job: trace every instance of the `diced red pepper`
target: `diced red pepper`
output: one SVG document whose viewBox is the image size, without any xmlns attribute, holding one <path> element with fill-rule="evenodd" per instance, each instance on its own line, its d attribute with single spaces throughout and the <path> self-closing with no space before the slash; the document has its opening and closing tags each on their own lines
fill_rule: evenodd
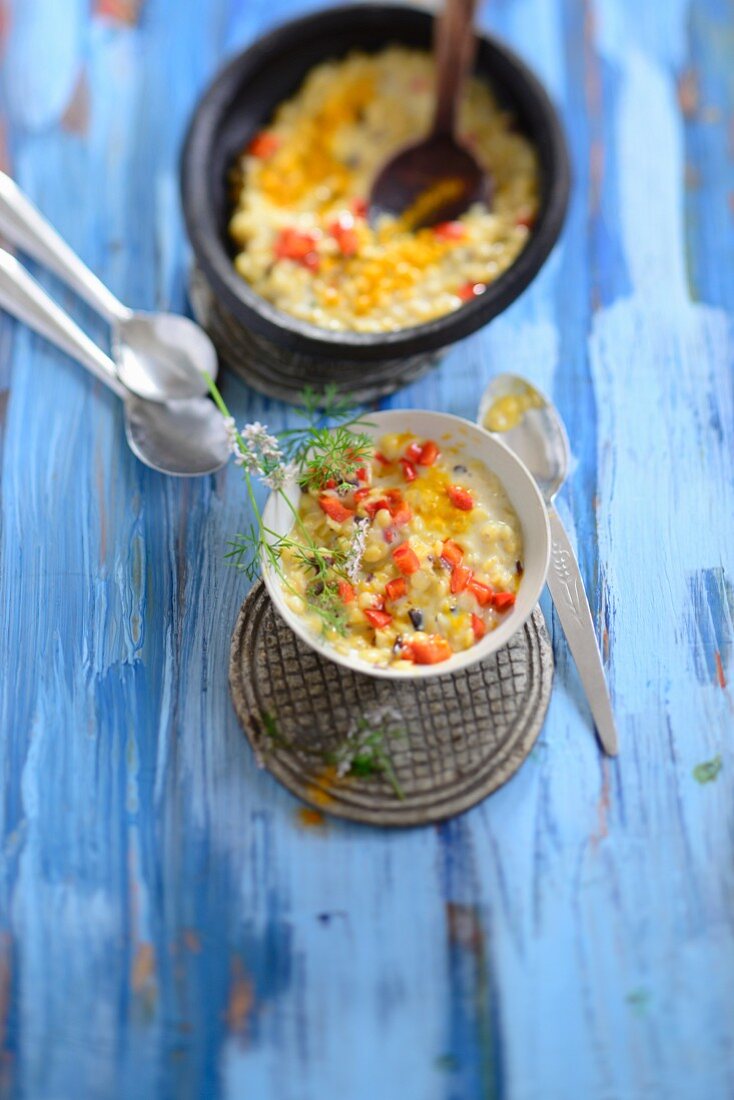
<svg viewBox="0 0 734 1100">
<path fill-rule="evenodd" d="M 351 214 L 343 214 L 329 226 L 329 232 L 335 239 L 340 250 L 343 255 L 348 257 L 353 255 L 357 252 L 359 243 L 357 234 L 354 228 L 353 219 Z"/>
<path fill-rule="evenodd" d="M 382 610 L 376 609 L 365 609 L 364 614 L 367 619 L 375 629 L 382 629 L 388 626 L 392 621 L 392 616 L 388 613 Z"/>
<path fill-rule="evenodd" d="M 354 497 L 355 501 L 358 502 L 362 501 L 371 492 L 371 488 L 368 486 L 357 489 L 355 492 Z"/>
<path fill-rule="evenodd" d="M 457 294 L 461 300 L 467 302 L 482 294 L 486 289 L 486 284 L 482 283 L 477 283 L 467 282 L 457 290 Z"/>
<path fill-rule="evenodd" d="M 316 247 L 317 239 L 314 234 L 300 231 L 290 227 L 284 227 L 278 234 L 274 247 L 275 254 L 280 258 L 301 259 Z"/>
<path fill-rule="evenodd" d="M 359 481 L 363 483 L 367 483 L 369 479 L 369 475 L 367 469 L 363 466 L 359 466 L 356 471 L 356 476 Z"/>
<path fill-rule="evenodd" d="M 450 589 L 452 594 L 457 594 L 465 590 L 472 576 L 471 570 L 460 564 L 454 566 L 451 576 Z"/>
<path fill-rule="evenodd" d="M 395 524 L 400 526 L 408 522 L 412 519 L 412 512 L 410 508 L 403 499 L 401 491 L 395 487 L 385 492 L 389 510 Z"/>
<path fill-rule="evenodd" d="M 371 519 L 373 519 L 377 512 L 382 509 L 391 510 L 387 500 L 383 498 L 376 501 L 367 502 L 364 506 L 365 510 Z"/>
<path fill-rule="evenodd" d="M 389 465 L 391 464 L 390 460 L 385 457 L 381 452 L 376 451 L 374 455 L 375 460 L 382 465 Z"/>
<path fill-rule="evenodd" d="M 442 662 L 450 658 L 453 652 L 447 640 L 439 635 L 430 635 L 425 638 L 410 638 L 410 648 L 412 657 L 416 664 L 433 664 Z"/>
<path fill-rule="evenodd" d="M 337 523 L 341 523 L 354 516 L 354 512 L 342 504 L 336 497 L 323 495 L 318 500 L 319 505 L 326 515 Z"/>
<path fill-rule="evenodd" d="M 393 559 L 398 569 L 405 575 L 411 575 L 418 571 L 420 567 L 420 562 L 415 552 L 407 542 L 401 544 L 394 549 L 392 553 Z"/>
<path fill-rule="evenodd" d="M 316 250 L 317 238 L 314 234 L 296 230 L 290 226 L 281 230 L 274 244 L 274 255 L 279 259 L 289 259 L 311 269 L 317 269 L 320 263 L 320 258 Z"/>
<path fill-rule="evenodd" d="M 516 599 L 515 594 L 507 592 L 500 592 L 494 594 L 492 602 L 493 607 L 499 611 L 505 611 L 514 606 Z"/>
<path fill-rule="evenodd" d="M 391 513 L 395 526 L 402 526 L 410 522 L 413 516 L 412 510 L 406 502 L 401 502 L 401 504 Z"/>
<path fill-rule="evenodd" d="M 441 558 L 451 566 L 457 566 L 463 561 L 463 551 L 457 543 L 450 539 L 444 541 L 442 548 Z"/>
<path fill-rule="evenodd" d="M 354 256 L 357 252 L 359 247 L 359 240 L 356 232 L 353 228 L 342 232 L 338 239 L 338 242 L 341 253 L 346 257 Z"/>
<path fill-rule="evenodd" d="M 398 600 L 406 595 L 407 591 L 407 585 L 403 576 L 392 580 L 387 583 L 386 588 L 387 598 L 392 601 Z"/>
<path fill-rule="evenodd" d="M 428 467 L 434 464 L 440 454 L 438 446 L 434 441 L 428 440 L 423 444 L 418 462 L 419 465 Z"/>
<path fill-rule="evenodd" d="M 354 587 L 347 581 L 343 579 L 338 579 L 338 592 L 340 598 L 344 604 L 348 604 L 354 601 L 356 594 Z"/>
<path fill-rule="evenodd" d="M 433 440 L 429 440 L 421 444 L 417 440 L 410 443 L 406 449 L 405 457 L 409 462 L 424 466 L 430 466 L 434 464 L 440 453 L 437 445 Z"/>
<path fill-rule="evenodd" d="M 281 143 L 280 138 L 274 134 L 266 131 L 261 131 L 254 136 L 247 147 L 247 153 L 252 156 L 262 159 L 266 159 L 272 156 L 278 149 Z"/>
<path fill-rule="evenodd" d="M 487 629 L 485 622 L 478 616 L 472 612 L 471 619 L 472 630 L 476 641 L 478 641 L 485 636 Z"/>
<path fill-rule="evenodd" d="M 466 226 L 461 222 L 455 220 L 436 224 L 433 228 L 434 235 L 441 240 L 447 241 L 452 240 L 462 240 L 466 235 Z"/>
<path fill-rule="evenodd" d="M 332 478 L 327 480 L 324 484 L 323 488 L 328 490 L 336 488 L 337 483 L 335 479 Z"/>
<path fill-rule="evenodd" d="M 407 482 L 410 483 L 417 479 L 417 471 L 412 462 L 405 458 L 401 458 L 400 463 L 403 469 L 404 476 Z"/>
<path fill-rule="evenodd" d="M 447 493 L 452 504 L 457 508 L 463 511 L 471 511 L 474 506 L 474 502 L 470 492 L 464 488 L 456 485 L 449 485 L 447 489 Z"/>
<path fill-rule="evenodd" d="M 468 583 L 467 588 L 474 596 L 482 607 L 490 605 L 493 601 L 495 594 L 493 589 L 489 586 L 472 578 Z"/>
<path fill-rule="evenodd" d="M 351 204 L 353 213 L 358 217 L 365 218 L 368 211 L 368 204 L 366 199 L 362 198 L 355 198 Z"/>
<path fill-rule="evenodd" d="M 384 541 L 390 544 L 396 540 L 398 533 L 395 526 L 392 525 L 384 529 L 383 535 Z"/>
</svg>

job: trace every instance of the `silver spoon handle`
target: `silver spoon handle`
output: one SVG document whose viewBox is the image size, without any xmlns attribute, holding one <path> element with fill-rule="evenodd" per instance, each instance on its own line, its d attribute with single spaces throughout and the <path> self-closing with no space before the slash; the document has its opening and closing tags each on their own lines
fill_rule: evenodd
<svg viewBox="0 0 734 1100">
<path fill-rule="evenodd" d="M 618 739 L 598 643 L 589 606 L 577 560 L 567 534 L 555 508 L 549 507 L 548 511 L 551 531 L 551 556 L 547 583 L 591 709 L 599 740 L 606 753 L 613 757 L 618 751 Z"/>
<path fill-rule="evenodd" d="M 129 316 L 131 311 L 120 302 L 81 260 L 7 174 L 0 172 L 0 234 L 8 243 L 21 250 L 52 271 L 80 295 L 91 307 L 111 324 Z"/>
<path fill-rule="evenodd" d="M 57 304 L 53 301 L 20 263 L 5 250 L 0 249 L 0 307 L 75 359 L 123 400 L 128 393 L 117 379 L 115 365 Z"/>
</svg>

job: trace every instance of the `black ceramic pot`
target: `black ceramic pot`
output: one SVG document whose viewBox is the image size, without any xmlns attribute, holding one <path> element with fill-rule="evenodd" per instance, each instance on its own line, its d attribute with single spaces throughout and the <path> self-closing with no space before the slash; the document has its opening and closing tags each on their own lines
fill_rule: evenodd
<svg viewBox="0 0 734 1100">
<path fill-rule="evenodd" d="M 304 385 L 319 387 L 335 381 L 360 400 L 384 395 L 415 379 L 437 361 L 442 350 L 486 324 L 517 298 L 538 272 L 558 237 L 565 214 L 569 190 L 569 163 L 563 134 L 556 112 L 541 84 L 523 62 L 505 46 L 489 36 L 479 36 L 474 73 L 487 79 L 499 101 L 513 110 L 519 127 L 538 150 L 541 176 L 540 209 L 530 239 L 516 261 L 484 293 L 457 310 L 422 325 L 387 333 L 330 332 L 289 315 L 262 298 L 236 273 L 227 229 L 231 208 L 226 176 L 250 137 L 268 122 L 276 106 L 295 92 L 308 71 L 325 59 L 347 55 L 352 50 L 377 51 L 392 42 L 430 50 L 434 17 L 426 11 L 404 6 L 362 4 L 327 9 L 287 22 L 254 42 L 219 72 L 200 101 L 191 120 L 182 155 L 181 180 L 184 215 L 197 266 L 192 296 L 196 313 L 210 331 L 223 361 L 260 391 L 287 400 L 296 400 Z"/>
</svg>

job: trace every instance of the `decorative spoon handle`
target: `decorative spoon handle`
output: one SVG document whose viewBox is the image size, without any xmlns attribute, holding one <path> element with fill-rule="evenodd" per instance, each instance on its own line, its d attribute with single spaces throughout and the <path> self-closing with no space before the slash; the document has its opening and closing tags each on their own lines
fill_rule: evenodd
<svg viewBox="0 0 734 1100">
<path fill-rule="evenodd" d="M 551 505 L 548 509 L 551 533 L 551 556 L 547 583 L 591 709 L 599 741 L 607 754 L 614 757 L 618 752 L 618 739 L 601 657 L 590 610 L 577 560 L 564 527 L 555 509 Z"/>
<path fill-rule="evenodd" d="M 67 244 L 7 174 L 0 172 L 0 234 L 10 244 L 26 253 L 58 276 L 110 324 L 127 318 L 131 311 L 118 300 Z"/>
<path fill-rule="evenodd" d="M 475 39 L 473 23 L 477 0 L 444 0 L 444 9 L 436 24 L 435 53 L 437 76 L 436 106 L 432 131 L 433 135 L 453 137 L 456 129 L 456 119 L 462 83 L 473 61 Z"/>
<path fill-rule="evenodd" d="M 20 263 L 6 251 L 0 248 L 0 307 L 72 357 L 100 380 L 123 400 L 128 393 L 117 379 L 115 366 L 111 359 L 101 351 L 64 311 L 53 301 Z"/>
</svg>

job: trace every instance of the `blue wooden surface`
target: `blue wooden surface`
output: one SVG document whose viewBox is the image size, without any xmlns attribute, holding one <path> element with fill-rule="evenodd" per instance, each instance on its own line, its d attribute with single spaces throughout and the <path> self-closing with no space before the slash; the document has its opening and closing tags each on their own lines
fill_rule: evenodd
<svg viewBox="0 0 734 1100">
<path fill-rule="evenodd" d="M 29 333 L 0 319 L 2 443 L 0 786 L 0 1091 L 7 1097 L 250 1097 L 254 1100 L 381 1100 L 722 1098 L 734 1096 L 734 867 L 732 653 L 734 517 L 731 311 L 734 306 L 734 9 L 728 0 L 495 0 L 483 17 L 537 68 L 563 111 L 576 182 L 567 229 L 541 277 L 503 317 L 450 353 L 441 369 L 390 402 L 473 415 L 481 388 L 494 371 L 524 372 L 555 397 L 566 419 L 577 465 L 563 499 L 604 644 L 623 746 L 618 762 L 601 760 L 573 665 L 546 603 L 558 670 L 542 741 L 519 774 L 488 802 L 444 827 L 397 834 L 335 823 L 308 831 L 298 821 L 296 802 L 256 765 L 234 719 L 225 684 L 229 631 L 246 588 L 221 555 L 246 513 L 237 470 L 191 484 L 167 480 L 139 466 L 125 448 L 121 410 L 99 386 Z M 177 195 L 177 154 L 186 119 L 201 88 L 222 60 L 269 24 L 305 6 L 296 0 L 47 0 L 2 0 L 0 159 L 88 262 L 130 304 L 183 308 L 187 256 Z M 228 379 L 225 395 L 238 414 L 282 426 L 289 412 Z M 104 335 L 85 309 L 47 277 L 43 280 L 95 335 Z M 708 783 L 695 767 L 718 757 L 722 767 Z"/>
</svg>

